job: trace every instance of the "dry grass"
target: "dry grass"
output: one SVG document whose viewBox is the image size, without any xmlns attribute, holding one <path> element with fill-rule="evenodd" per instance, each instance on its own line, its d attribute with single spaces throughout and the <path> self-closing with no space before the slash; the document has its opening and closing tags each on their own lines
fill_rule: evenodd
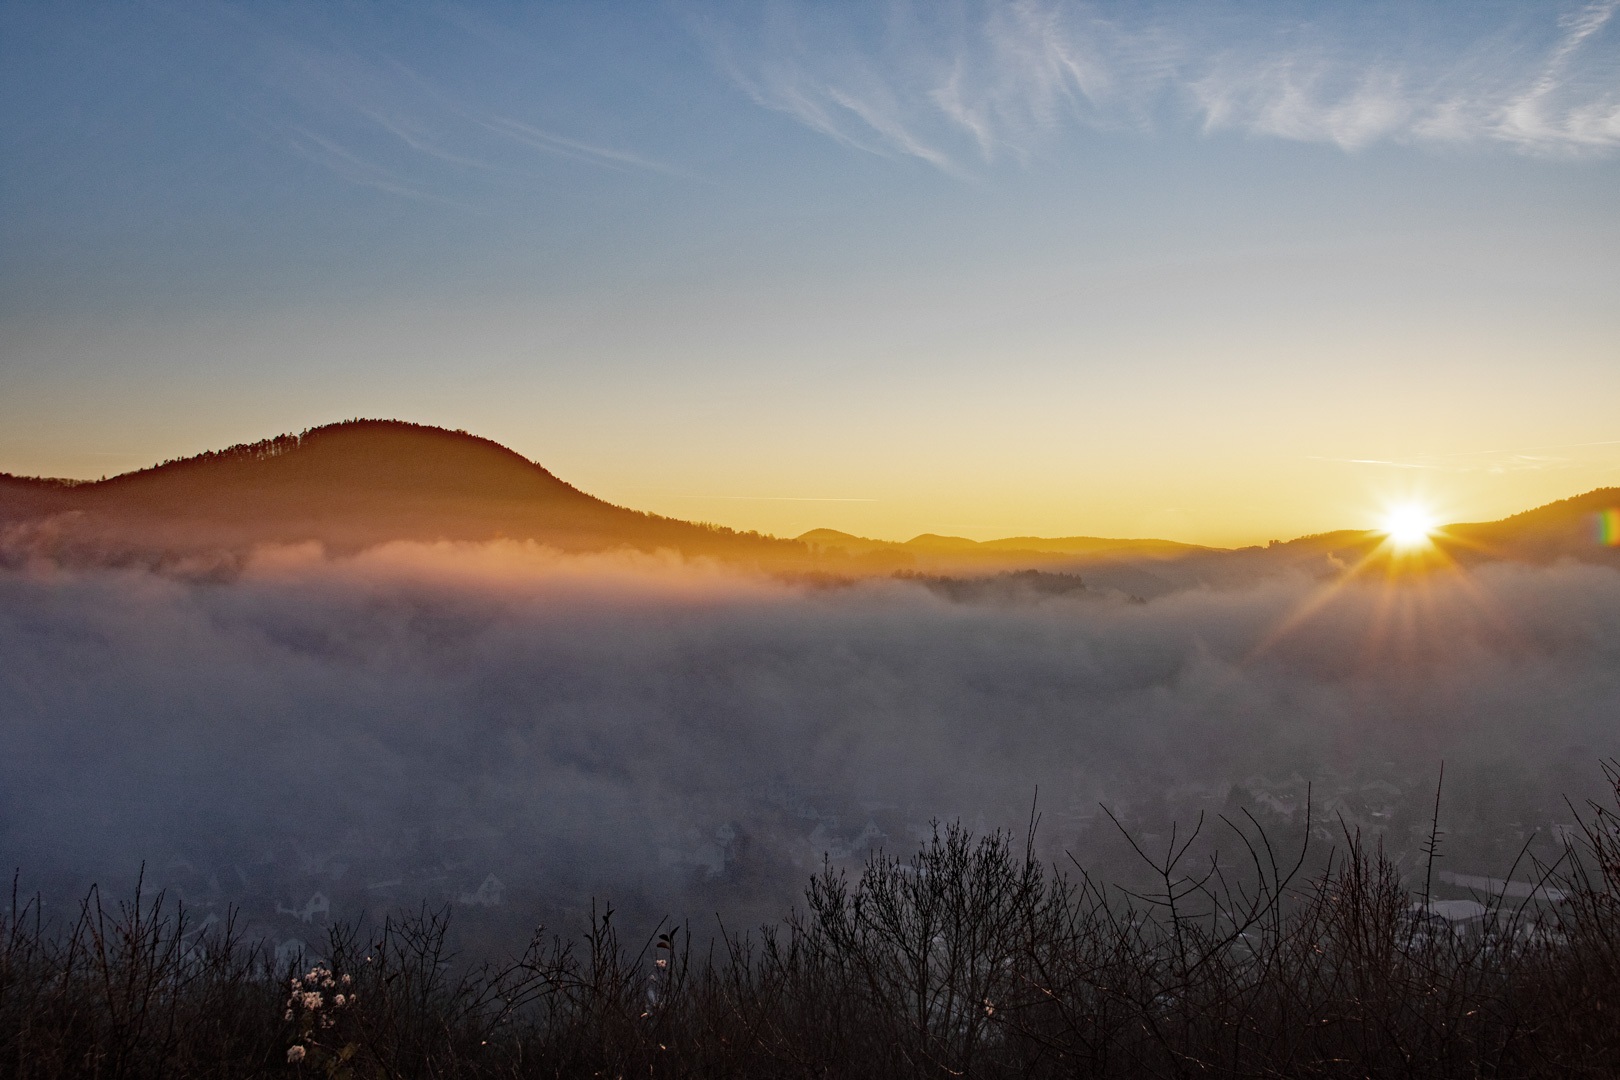
<svg viewBox="0 0 1620 1080">
<path fill-rule="evenodd" d="M 1349 834 L 1321 873 L 1303 874 L 1304 851 L 1281 854 L 1252 820 L 1218 823 L 1243 860 L 1191 863 L 1192 836 L 1173 841 L 1163 856 L 1140 852 L 1158 884 L 1131 894 L 1043 864 L 1001 834 L 976 838 L 957 827 L 943 828 L 908 861 L 875 854 L 854 882 L 829 870 L 810 882 L 805 910 L 750 935 L 722 934 L 697 958 L 684 931 L 667 930 L 633 948 L 621 940 L 609 910 L 576 942 L 539 934 L 521 957 L 470 970 L 445 955 L 446 913 L 426 911 L 375 928 L 335 927 L 318 971 L 273 971 L 262 946 L 244 942 L 228 922 L 195 930 L 185 913 L 139 896 L 109 912 L 92 892 L 73 925 L 46 932 L 35 905 L 13 903 L 0 935 L 0 1075 L 12 1077 L 668 1077 L 1341 1077 L 1616 1076 L 1620 1065 L 1620 837 L 1615 808 L 1590 807 L 1581 834 L 1556 865 L 1531 867 L 1564 902 L 1497 904 L 1480 929 L 1464 935 L 1420 917 L 1382 852 Z M 1605 768 L 1620 807 L 1620 769 Z"/>
</svg>

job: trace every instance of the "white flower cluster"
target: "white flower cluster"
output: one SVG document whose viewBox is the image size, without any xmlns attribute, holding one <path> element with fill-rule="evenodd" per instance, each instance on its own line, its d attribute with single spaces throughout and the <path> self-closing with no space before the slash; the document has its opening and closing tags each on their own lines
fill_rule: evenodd
<svg viewBox="0 0 1620 1080">
<path fill-rule="evenodd" d="M 319 1014 L 326 1008 L 326 991 L 338 990 L 331 998 L 331 1009 L 342 1009 L 355 1001 L 355 994 L 341 990 L 352 984 L 352 977 L 347 974 L 336 976 L 324 966 L 318 965 L 303 976 L 292 978 L 285 1020 L 293 1020 L 295 1008 Z M 319 1018 L 325 1021 L 321 1026 L 330 1027 L 333 1019 L 329 1011 L 327 1016 Z"/>
<path fill-rule="evenodd" d="M 351 989 L 352 977 L 347 974 L 338 976 L 323 965 L 318 965 L 305 974 L 291 979 L 284 1017 L 288 1022 L 298 1019 L 302 1037 L 309 1040 L 315 1032 L 332 1028 L 337 1022 L 339 1012 L 355 1004 L 357 997 Z M 295 1044 L 288 1051 L 287 1060 L 289 1064 L 303 1061 L 307 1050 L 302 1044 Z"/>
</svg>

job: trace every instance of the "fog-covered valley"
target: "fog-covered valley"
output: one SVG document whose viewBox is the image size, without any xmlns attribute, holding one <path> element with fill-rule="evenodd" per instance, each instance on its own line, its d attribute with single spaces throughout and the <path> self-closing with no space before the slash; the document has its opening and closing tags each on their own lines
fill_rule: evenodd
<svg viewBox="0 0 1620 1080">
<path fill-rule="evenodd" d="M 1600 566 L 1487 564 L 1463 572 L 1331 581 L 1286 570 L 1224 588 L 1194 587 L 1144 602 L 1063 578 L 793 580 L 668 554 L 563 555 L 529 543 L 390 544 L 336 557 L 312 545 L 259 549 L 232 578 L 15 559 L 0 578 L 0 853 L 61 914 L 89 882 L 127 892 L 144 863 L 147 882 L 210 914 L 238 904 L 256 930 L 282 944 L 312 939 L 327 920 L 448 902 L 472 941 L 505 942 L 541 922 L 574 930 L 594 897 L 635 915 L 743 925 L 781 915 L 825 858 L 854 868 L 873 846 L 909 853 L 934 818 L 1022 831 L 1038 798 L 1041 853 L 1128 876 L 1129 859 L 1105 806 L 1136 839 L 1158 844 L 1172 822 L 1247 811 L 1292 844 L 1300 838 L 1308 784 L 1320 847 L 1350 828 L 1378 834 L 1413 873 L 1443 760 L 1444 866 L 1449 874 L 1504 875 L 1526 840 L 1550 853 L 1573 800 L 1600 791 L 1599 760 L 1620 750 L 1620 572 Z"/>
</svg>

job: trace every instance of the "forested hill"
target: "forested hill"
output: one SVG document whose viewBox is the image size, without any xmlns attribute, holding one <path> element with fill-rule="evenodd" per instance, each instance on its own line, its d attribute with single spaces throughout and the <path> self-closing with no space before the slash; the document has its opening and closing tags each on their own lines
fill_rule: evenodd
<svg viewBox="0 0 1620 1080">
<path fill-rule="evenodd" d="M 60 543 L 177 551 L 316 541 L 335 551 L 351 551 L 391 540 L 446 540 L 531 539 L 569 551 L 596 550 L 627 545 L 645 549 L 672 548 L 687 554 L 745 558 L 768 563 L 801 561 L 808 548 L 797 542 L 672 519 L 615 506 L 582 492 L 494 441 L 460 432 L 396 421 L 354 420 L 174 461 L 93 483 L 0 476 L 0 523 L 47 523 Z"/>
<path fill-rule="evenodd" d="M 970 577 L 1029 569 L 1084 574 L 1088 582 L 1147 597 L 1199 584 L 1223 584 L 1290 569 L 1331 576 L 1379 555 L 1384 534 L 1358 530 L 1310 536 L 1261 548 L 1222 550 L 1144 539 L 1020 537 L 990 542 L 926 535 L 899 544 L 819 529 L 790 540 L 678 520 L 615 506 L 580 491 L 512 450 L 464 432 L 394 421 L 354 420 L 174 461 L 97 482 L 0 476 L 0 562 L 40 555 L 71 561 L 181 562 L 203 553 L 245 553 L 258 544 L 318 542 L 334 553 L 350 552 L 394 540 L 438 541 L 529 540 L 566 551 L 596 551 L 628 546 L 749 563 L 769 570 L 808 571 L 851 577 L 917 571 Z M 1566 559 L 1620 566 L 1620 551 L 1602 525 L 1619 521 L 1620 490 L 1611 487 L 1557 502 L 1496 522 L 1450 525 L 1437 532 L 1434 566 L 1505 560 L 1542 563 Z"/>
</svg>

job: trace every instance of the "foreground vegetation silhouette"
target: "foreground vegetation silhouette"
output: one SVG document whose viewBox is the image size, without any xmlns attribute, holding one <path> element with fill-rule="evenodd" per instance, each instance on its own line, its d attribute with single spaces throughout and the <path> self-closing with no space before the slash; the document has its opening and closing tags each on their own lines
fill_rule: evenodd
<svg viewBox="0 0 1620 1080">
<path fill-rule="evenodd" d="M 1193 835 L 1172 840 L 1162 856 L 1138 849 L 1157 885 L 1131 893 L 1039 862 L 1029 840 L 1020 852 L 1005 834 L 976 837 L 957 826 L 941 828 L 909 861 L 874 852 L 854 882 L 829 868 L 810 882 L 804 909 L 751 935 L 721 932 L 707 948 L 693 949 L 687 929 L 662 929 L 639 946 L 622 940 L 610 909 L 576 942 L 538 932 L 524 954 L 504 963 L 462 967 L 446 952 L 448 913 L 427 910 L 374 927 L 334 926 L 322 956 L 277 969 L 264 945 L 247 942 L 230 919 L 199 929 L 184 910 L 167 911 L 160 895 L 106 907 L 93 891 L 72 926 L 45 928 L 37 904 L 14 901 L 0 933 L 0 1073 L 13 1077 L 767 1077 L 1614 1076 L 1620 1068 L 1620 763 L 1604 766 L 1616 805 L 1590 805 L 1555 863 L 1526 862 L 1539 886 L 1523 901 L 1492 899 L 1466 932 L 1437 915 L 1424 892 L 1409 893 L 1381 849 L 1352 834 L 1309 874 L 1303 848 L 1284 856 L 1253 820 L 1220 822 L 1244 858 L 1193 863 Z"/>
</svg>

